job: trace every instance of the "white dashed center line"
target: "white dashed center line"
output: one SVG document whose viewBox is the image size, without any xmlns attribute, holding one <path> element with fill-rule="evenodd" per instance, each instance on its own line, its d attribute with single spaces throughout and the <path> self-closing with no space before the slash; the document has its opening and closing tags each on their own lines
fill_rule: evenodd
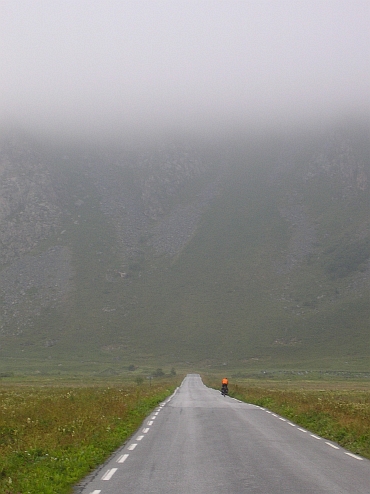
<svg viewBox="0 0 370 494">
<path fill-rule="evenodd" d="M 138 443 L 133 443 L 135 444 L 131 444 L 128 448 L 129 451 L 132 451 L 136 448 L 137 444 Z"/>
<path fill-rule="evenodd" d="M 103 476 L 101 480 L 110 480 L 115 473 L 118 469 L 116 468 L 111 468 L 113 469 L 109 469 Z"/>
<path fill-rule="evenodd" d="M 120 463 L 122 463 L 128 458 L 129 454 L 125 454 L 123 455 L 122 455 L 118 458 L 117 462 Z"/>
<path fill-rule="evenodd" d="M 307 431 L 299 427 L 298 426 L 298 430 L 300 430 L 302 432 L 307 433 Z"/>
<path fill-rule="evenodd" d="M 90 493 L 91 494 L 100 494 L 101 492 L 101 490 L 95 490 Z"/>
<path fill-rule="evenodd" d="M 150 429 L 151 428 L 144 428 L 142 431 L 144 434 L 148 432 Z"/>
<path fill-rule="evenodd" d="M 142 440 L 144 436 L 142 434 L 140 437 L 139 435 L 136 439 L 137 441 L 141 441 Z"/>
<path fill-rule="evenodd" d="M 313 434 L 309 434 L 312 435 L 310 436 L 316 439 L 321 440 L 321 438 Z"/>
</svg>

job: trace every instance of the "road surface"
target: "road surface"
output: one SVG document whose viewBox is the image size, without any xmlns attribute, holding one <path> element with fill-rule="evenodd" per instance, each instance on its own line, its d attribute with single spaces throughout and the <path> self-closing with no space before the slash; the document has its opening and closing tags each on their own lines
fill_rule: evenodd
<svg viewBox="0 0 370 494">
<path fill-rule="evenodd" d="M 204 386 L 199 376 L 194 374 L 186 377 L 181 386 L 148 417 L 135 435 L 104 465 L 82 483 L 78 492 L 82 494 L 213 494 L 217 493 L 238 494 L 244 493 L 273 494 L 370 494 L 370 461 L 348 452 L 336 444 L 319 437 L 281 417 L 265 409 L 223 396 L 217 391 Z"/>
</svg>

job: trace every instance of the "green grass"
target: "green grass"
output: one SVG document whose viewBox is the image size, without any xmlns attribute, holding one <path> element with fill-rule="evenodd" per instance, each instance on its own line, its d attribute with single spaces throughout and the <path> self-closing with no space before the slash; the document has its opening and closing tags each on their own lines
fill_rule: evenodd
<svg viewBox="0 0 370 494">
<path fill-rule="evenodd" d="M 12 384 L 1 383 L 0 388 L 0 488 L 3 493 L 58 494 L 69 493 L 75 484 L 102 462 L 134 432 L 148 413 L 173 390 L 180 380 L 176 378 L 153 379 L 150 387 L 147 382 L 137 386 L 127 375 L 110 379 L 85 380 L 36 378 L 23 380 L 13 379 Z M 355 380 L 344 381 L 337 378 L 321 380 L 315 379 L 302 381 L 302 377 L 291 372 L 284 381 L 258 380 L 230 378 L 230 394 L 243 400 L 263 406 L 328 439 L 337 442 L 352 452 L 370 458 L 370 405 L 369 382 Z M 203 378 L 204 382 L 217 388 L 221 379 L 212 376 Z"/>
<path fill-rule="evenodd" d="M 115 381 L 110 382 L 98 381 L 92 386 L 91 381 L 83 385 L 74 383 L 44 384 L 40 381 L 32 384 L 21 383 L 0 386 L 0 491 L 9 494 L 23 493 L 36 494 L 58 494 L 69 493 L 75 484 L 100 464 L 128 438 L 139 426 L 147 414 L 161 401 L 172 392 L 177 382 L 176 378 L 155 380 L 150 387 L 147 383 L 139 385 Z"/>
<path fill-rule="evenodd" d="M 321 436 L 340 445 L 354 453 L 370 459 L 370 386 L 368 382 L 354 380 L 350 383 L 338 380 L 315 381 L 317 380 L 304 381 L 297 379 L 274 382 L 270 380 L 262 381 L 233 379 L 229 387 L 229 395 L 244 401 L 264 407 Z M 205 382 L 218 389 L 219 378 L 216 382 L 213 378 L 205 378 Z"/>
</svg>

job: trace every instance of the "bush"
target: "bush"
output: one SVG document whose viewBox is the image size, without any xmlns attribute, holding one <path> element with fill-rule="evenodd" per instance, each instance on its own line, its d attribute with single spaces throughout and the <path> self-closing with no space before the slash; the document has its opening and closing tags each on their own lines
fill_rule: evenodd
<svg viewBox="0 0 370 494">
<path fill-rule="evenodd" d="M 163 368 L 157 368 L 155 372 L 153 374 L 154 377 L 161 377 L 165 375 L 165 374 L 162 369 Z"/>
</svg>

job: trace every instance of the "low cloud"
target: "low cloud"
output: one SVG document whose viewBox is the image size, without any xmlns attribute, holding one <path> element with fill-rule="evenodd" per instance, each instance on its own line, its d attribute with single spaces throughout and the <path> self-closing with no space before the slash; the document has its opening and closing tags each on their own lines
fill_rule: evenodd
<svg viewBox="0 0 370 494">
<path fill-rule="evenodd" d="M 370 109 L 370 65 L 369 4 L 367 0 L 325 0 L 305 2 L 264 0 L 222 1 L 213 0 L 132 1 L 20 1 L 3 0 L 0 5 L 0 29 L 2 33 L 0 110 L 2 123 L 23 126 L 39 131 L 73 137 L 108 137 L 120 139 L 131 134 L 185 132 L 197 134 L 231 132 L 242 129 L 286 126 L 315 121 L 320 122 L 346 115 L 367 115 Z"/>
</svg>

